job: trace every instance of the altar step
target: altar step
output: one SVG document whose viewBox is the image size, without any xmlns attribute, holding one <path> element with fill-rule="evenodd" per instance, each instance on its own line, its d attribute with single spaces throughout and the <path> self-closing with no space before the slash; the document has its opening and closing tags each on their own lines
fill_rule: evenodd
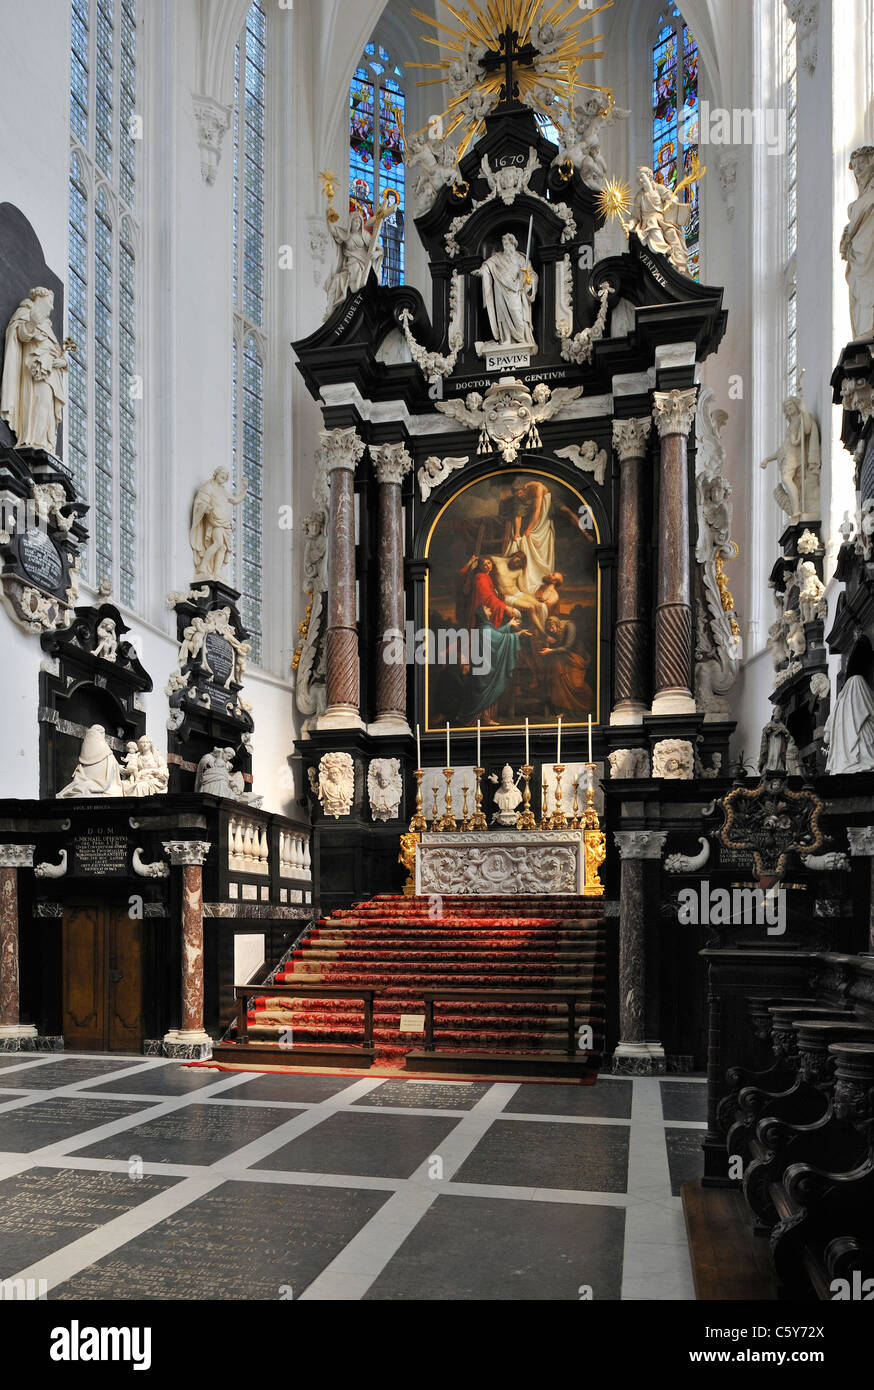
<svg viewBox="0 0 874 1390">
<path fill-rule="evenodd" d="M 338 911 L 319 922 L 302 940 L 276 978 L 276 984 L 375 990 L 373 1039 L 377 1064 L 407 1064 L 407 1069 L 457 1073 L 537 1075 L 576 1075 L 596 1072 L 605 1037 L 605 947 L 602 908 L 580 898 L 443 897 L 441 915 L 435 917 L 430 900 L 385 896 Z M 309 1066 L 316 1055 L 326 1064 L 333 1053 L 348 1066 L 349 1049 L 364 1042 L 363 1008 L 360 1000 L 275 997 L 267 990 L 248 1012 L 249 1062 L 285 1042 L 283 1060 Z M 562 1002 L 521 1000 L 446 1001 L 435 1005 L 437 1051 L 424 1053 L 421 1034 L 401 1033 L 401 1016 L 424 1013 L 423 991 L 444 989 L 470 992 L 504 990 L 570 991 L 577 995 L 576 1027 L 591 1027 L 592 1049 L 567 1057 L 567 1010 Z"/>
</svg>

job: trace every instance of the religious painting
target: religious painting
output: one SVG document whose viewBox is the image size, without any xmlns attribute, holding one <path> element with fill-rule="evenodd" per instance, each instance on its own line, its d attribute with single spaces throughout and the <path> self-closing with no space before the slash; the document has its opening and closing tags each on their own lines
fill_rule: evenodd
<svg viewBox="0 0 874 1390">
<path fill-rule="evenodd" d="M 479 719 L 484 730 L 524 727 L 553 726 L 561 715 L 565 726 L 599 721 L 600 570 L 597 559 L 599 535 L 592 511 L 575 488 L 540 470 L 522 469 L 492 474 L 461 488 L 445 506 L 431 529 L 426 552 L 430 565 L 426 589 L 426 728 L 474 728 Z"/>
</svg>

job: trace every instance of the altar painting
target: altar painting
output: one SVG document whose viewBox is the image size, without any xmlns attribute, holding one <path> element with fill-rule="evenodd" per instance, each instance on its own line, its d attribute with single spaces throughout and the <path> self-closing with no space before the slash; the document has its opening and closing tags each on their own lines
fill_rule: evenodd
<svg viewBox="0 0 874 1390">
<path fill-rule="evenodd" d="M 434 524 L 428 540 L 426 707 L 426 728 L 474 728 L 479 719 L 483 730 L 523 726 L 527 717 L 533 727 L 555 724 L 560 715 L 566 725 L 598 722 L 600 583 L 597 549 L 600 538 L 591 510 L 576 490 L 545 472 L 508 469 L 465 486 L 448 502 Z"/>
</svg>

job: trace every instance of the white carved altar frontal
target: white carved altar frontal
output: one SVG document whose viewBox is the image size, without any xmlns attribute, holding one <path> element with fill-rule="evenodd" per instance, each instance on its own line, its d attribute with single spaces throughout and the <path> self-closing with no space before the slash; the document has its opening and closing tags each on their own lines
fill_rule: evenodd
<svg viewBox="0 0 874 1390">
<path fill-rule="evenodd" d="M 487 833 L 465 832 L 427 832 L 422 835 L 416 858 L 416 891 L 418 895 L 454 894 L 499 895 L 582 894 L 584 887 L 584 848 L 582 831 L 533 832 L 506 830 L 495 830 Z"/>
</svg>

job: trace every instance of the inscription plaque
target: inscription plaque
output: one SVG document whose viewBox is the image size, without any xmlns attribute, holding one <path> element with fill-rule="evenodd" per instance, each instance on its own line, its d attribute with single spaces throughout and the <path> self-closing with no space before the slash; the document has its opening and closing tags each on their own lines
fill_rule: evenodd
<svg viewBox="0 0 874 1390">
<path fill-rule="evenodd" d="M 59 588 L 63 575 L 63 564 L 55 547 L 47 535 L 39 529 L 30 529 L 23 534 L 19 549 L 19 558 L 22 567 L 30 579 L 43 589 L 53 592 Z"/>
<path fill-rule="evenodd" d="M 233 647 L 222 637 L 215 633 L 209 633 L 206 638 L 206 661 L 213 675 L 215 684 L 225 689 L 229 687 L 235 668 L 235 659 Z"/>
<path fill-rule="evenodd" d="M 94 830 L 75 837 L 73 847 L 74 874 L 92 877 L 126 877 L 128 873 L 128 843 L 125 836 Z"/>
</svg>

